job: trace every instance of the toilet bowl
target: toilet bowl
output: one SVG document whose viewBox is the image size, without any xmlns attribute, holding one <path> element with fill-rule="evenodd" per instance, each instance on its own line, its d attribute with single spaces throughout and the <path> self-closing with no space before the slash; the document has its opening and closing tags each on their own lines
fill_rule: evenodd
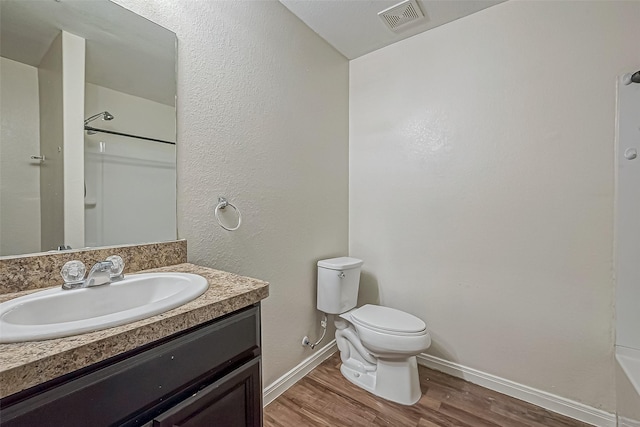
<svg viewBox="0 0 640 427">
<path fill-rule="evenodd" d="M 341 372 L 345 378 L 362 388 L 376 395 L 401 404 L 411 405 L 417 402 L 421 396 L 416 356 L 430 347 L 431 339 L 425 323 L 419 318 L 396 309 L 377 305 L 366 305 L 355 309 L 359 284 L 360 268 L 363 262 L 354 258 L 342 257 L 318 261 L 318 309 L 328 314 L 335 314 L 336 340 L 342 361 Z"/>
</svg>

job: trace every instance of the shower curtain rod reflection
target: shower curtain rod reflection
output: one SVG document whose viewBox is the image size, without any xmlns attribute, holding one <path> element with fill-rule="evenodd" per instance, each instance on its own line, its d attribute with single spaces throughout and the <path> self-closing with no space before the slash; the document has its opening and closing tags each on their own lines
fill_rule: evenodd
<svg viewBox="0 0 640 427">
<path fill-rule="evenodd" d="M 123 133 L 115 131 L 108 130 L 96 128 L 89 126 L 84 126 L 84 130 L 87 131 L 104 133 L 122 136 L 151 141 L 156 142 L 167 144 L 175 145 L 175 142 L 141 136 Z"/>
</svg>

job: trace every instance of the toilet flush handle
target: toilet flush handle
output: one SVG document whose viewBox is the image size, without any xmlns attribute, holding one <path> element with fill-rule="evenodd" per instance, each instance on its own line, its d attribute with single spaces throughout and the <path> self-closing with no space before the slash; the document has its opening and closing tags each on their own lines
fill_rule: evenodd
<svg viewBox="0 0 640 427">
<path fill-rule="evenodd" d="M 338 275 L 340 278 L 345 278 L 345 273 L 341 271 Z"/>
</svg>

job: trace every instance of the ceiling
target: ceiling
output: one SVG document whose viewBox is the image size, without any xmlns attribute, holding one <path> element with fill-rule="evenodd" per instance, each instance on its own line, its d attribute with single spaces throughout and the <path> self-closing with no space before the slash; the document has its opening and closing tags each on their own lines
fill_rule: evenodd
<svg viewBox="0 0 640 427">
<path fill-rule="evenodd" d="M 61 29 L 86 39 L 86 81 L 168 105 L 175 105 L 175 34 L 109 1 L 53 0 L 0 0 L 0 56 L 37 67 L 50 45 Z M 377 13 L 398 3 L 394 0 L 280 0 L 280 2 L 347 58 L 353 59 L 416 34 L 482 10 L 506 0 L 416 0 L 426 18 L 397 33 L 387 28 Z"/>
<path fill-rule="evenodd" d="M 37 67 L 52 42 L 62 29 L 86 39 L 86 81 L 119 91 L 169 105 L 175 105 L 176 82 L 175 75 L 175 53 L 176 39 L 174 33 L 110 1 L 50 0 L 0 0 L 0 56 Z"/>
<path fill-rule="evenodd" d="M 416 22 L 402 31 L 396 33 L 387 28 L 377 14 L 381 11 L 398 4 L 398 0 L 278 0 L 287 8 L 336 49 L 349 59 L 353 59 L 409 37 L 482 10 L 506 0 L 416 0 L 426 19 Z"/>
</svg>

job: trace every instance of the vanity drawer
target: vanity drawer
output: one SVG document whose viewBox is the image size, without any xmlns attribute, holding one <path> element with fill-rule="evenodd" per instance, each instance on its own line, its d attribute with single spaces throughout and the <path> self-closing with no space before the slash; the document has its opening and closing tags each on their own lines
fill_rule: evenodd
<svg viewBox="0 0 640 427">
<path fill-rule="evenodd" d="M 151 427 L 250 427 L 262 425 L 261 389 L 259 358 L 255 358 L 198 392 L 153 419 Z"/>
<path fill-rule="evenodd" d="M 119 424 L 140 414 L 145 413 L 193 387 L 208 378 L 215 378 L 218 373 L 223 374 L 260 354 L 260 335 L 259 308 L 255 306 L 203 326 L 147 350 L 80 376 L 63 384 L 39 393 L 1 409 L 2 426 L 98 426 Z"/>
</svg>

